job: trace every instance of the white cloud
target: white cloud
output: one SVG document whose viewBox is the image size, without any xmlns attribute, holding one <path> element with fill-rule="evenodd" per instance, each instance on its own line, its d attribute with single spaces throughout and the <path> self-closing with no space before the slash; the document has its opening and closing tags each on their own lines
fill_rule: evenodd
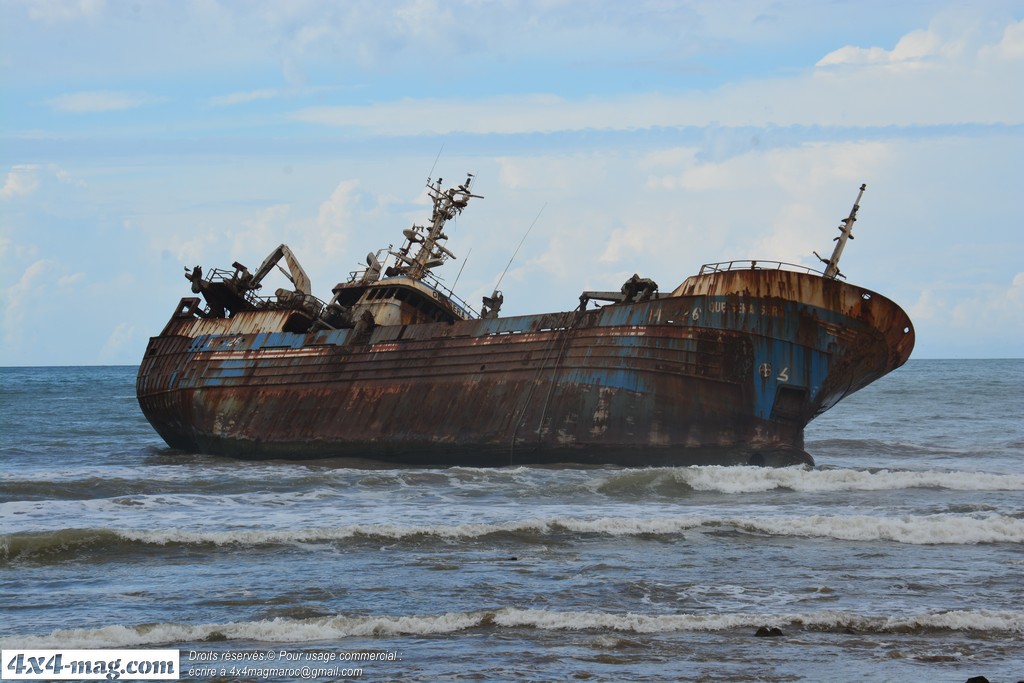
<svg viewBox="0 0 1024 683">
<path fill-rule="evenodd" d="M 1020 357 L 1024 335 L 1024 272 L 1018 272 L 1007 285 L 982 285 L 966 282 L 936 284 L 922 291 L 919 298 L 907 310 L 915 324 L 919 340 L 934 347 L 939 340 L 948 355 L 975 355 L 984 348 L 990 357 Z"/>
<path fill-rule="evenodd" d="M 347 253 L 350 232 L 357 227 L 357 212 L 363 213 L 368 207 L 368 198 L 362 189 L 359 180 L 343 180 L 337 185 L 328 199 L 320 205 L 317 217 L 317 230 L 306 234 L 315 235 L 316 244 L 306 244 L 311 254 L 315 254 L 316 263 L 322 268 L 330 264 L 339 264 L 358 255 Z"/>
<path fill-rule="evenodd" d="M 173 255 L 176 262 L 186 264 L 200 264 L 204 262 L 206 255 L 212 251 L 211 246 L 219 242 L 220 235 L 212 230 L 199 232 L 189 237 L 182 235 L 172 236 L 165 234 L 157 236 L 161 243 L 172 242 L 172 246 L 169 250 Z"/>
<path fill-rule="evenodd" d="M 64 185 L 80 188 L 86 187 L 87 183 L 73 174 L 52 163 L 44 166 L 39 164 L 18 164 L 11 167 L 0 190 L 0 200 L 9 200 L 19 197 L 24 197 L 34 194 L 42 188 L 47 181 L 55 179 Z"/>
<path fill-rule="evenodd" d="M 1018 305 L 1024 304 L 1024 272 L 1020 272 L 1013 278 L 1011 287 L 1007 292 L 1007 300 L 1013 302 Z"/>
<path fill-rule="evenodd" d="M 39 186 L 38 172 L 40 167 L 36 165 L 14 165 L 6 176 L 3 186 L 0 190 L 0 199 L 7 200 L 28 195 L 34 192 Z"/>
<path fill-rule="evenodd" d="M 50 276 L 58 267 L 58 262 L 48 259 L 40 259 L 29 265 L 16 283 L 5 290 L 3 299 L 5 304 L 2 314 L 5 346 L 16 349 L 21 347 L 26 327 L 32 320 L 36 307 L 35 302 L 48 300 L 47 290 L 49 286 Z"/>
<path fill-rule="evenodd" d="M 250 91 L 237 92 L 211 98 L 210 103 L 214 106 L 231 106 L 265 100 L 277 99 L 283 95 L 283 91 L 279 89 L 268 88 Z"/>
<path fill-rule="evenodd" d="M 41 259 L 31 264 L 23 273 L 19 281 L 9 292 L 14 292 L 10 296 L 11 300 L 18 298 L 23 298 L 20 296 L 30 292 L 37 281 L 41 279 L 47 272 L 53 270 L 57 265 L 56 261 L 45 259 Z"/>
<path fill-rule="evenodd" d="M 317 220 L 318 224 L 325 230 L 342 230 L 350 227 L 354 199 L 359 191 L 359 182 L 355 180 L 344 180 L 339 183 L 328 199 L 320 205 Z"/>
<path fill-rule="evenodd" d="M 853 46 L 846 46 L 830 53 L 817 62 L 816 66 L 823 67 L 846 65 L 886 64 L 905 64 L 922 63 L 934 58 L 955 56 L 958 44 L 954 42 L 945 43 L 931 30 L 915 30 L 903 36 L 891 51 L 878 47 L 864 48 Z"/>
<path fill-rule="evenodd" d="M 242 219 L 243 229 L 231 231 L 232 245 L 227 247 L 232 258 L 241 260 L 249 265 L 251 270 L 255 270 L 254 266 L 259 266 L 258 262 L 248 262 L 254 253 L 262 258 L 283 241 L 287 241 L 287 227 L 291 209 L 288 204 L 274 204 L 261 209 L 255 214 Z"/>
<path fill-rule="evenodd" d="M 735 191 L 769 186 L 783 189 L 790 197 L 806 196 L 826 187 L 834 186 L 839 181 L 845 184 L 858 183 L 873 175 L 876 169 L 885 164 L 890 154 L 887 142 L 839 142 L 835 143 L 817 143 L 763 150 L 755 150 L 720 161 L 701 163 L 694 153 L 679 151 L 675 169 L 666 168 L 665 174 L 650 174 L 648 186 L 670 190 L 681 189 L 696 192 L 727 189 Z"/>
<path fill-rule="evenodd" d="M 85 188 L 89 186 L 86 181 L 59 167 L 54 164 L 50 164 L 48 168 L 57 180 L 66 185 L 81 188 Z"/>
<path fill-rule="evenodd" d="M 988 83 L 997 77 L 968 71 L 961 73 L 934 74 L 927 78 L 887 77 L 818 73 L 793 79 L 752 82 L 711 92 L 669 95 L 655 93 L 606 96 L 574 101 L 546 94 L 495 97 L 475 100 L 407 99 L 363 105 L 309 107 L 290 114 L 295 121 L 358 129 L 368 134 L 383 136 L 447 135 L 456 133 L 509 135 L 594 130 L 626 132 L 645 129 L 720 126 L 892 126 L 1024 123 L 1024 111 L 1009 98 L 1004 101 L 993 100 Z"/>
<path fill-rule="evenodd" d="M 46 22 L 69 22 L 97 16 L 101 13 L 105 6 L 105 0 L 27 0 L 24 4 L 28 12 L 28 16 L 35 20 Z"/>
<path fill-rule="evenodd" d="M 136 340 L 137 335 L 135 327 L 131 324 L 126 322 L 121 322 L 113 329 L 99 352 L 99 358 L 104 361 L 114 361 L 121 362 Z"/>
<path fill-rule="evenodd" d="M 981 18 L 973 13 L 951 11 L 938 14 L 927 28 L 910 31 L 899 39 L 891 50 L 876 46 L 867 48 L 848 45 L 828 53 L 817 62 L 816 67 L 849 67 L 853 66 L 884 67 L 895 70 L 923 68 L 938 69 L 958 68 L 973 69 L 982 61 L 991 66 L 993 62 L 1012 62 L 1024 58 L 1024 21 L 1010 21 L 996 35 L 993 30 L 995 24 L 983 24 Z"/>
<path fill-rule="evenodd" d="M 69 288 L 77 286 L 83 283 L 87 277 L 86 273 L 82 272 L 78 272 L 73 274 L 59 277 L 56 282 L 59 288 Z"/>
<path fill-rule="evenodd" d="M 988 297 L 1020 315 L 1017 236 L 1010 232 L 1019 173 L 1024 22 L 1006 22 L 999 8 L 896 3 L 880 41 L 875 18 L 850 27 L 836 17 L 871 13 L 847 5 L 612 3 L 597 13 L 573 3 L 255 2 L 247 9 L 219 1 L 111 4 L 101 21 L 29 27 L 25 9 L 0 0 L 0 13 L 37 31 L 7 60 L 18 78 L 32 79 L 22 106 L 16 153 L 0 177 L 0 199 L 17 201 L 17 209 L 0 212 L 4 230 L 18 241 L 0 238 L 4 293 L 40 258 L 67 265 L 49 270 L 50 306 L 124 266 L 148 287 L 120 288 L 133 315 L 161 317 L 151 304 L 158 294 L 170 308 L 189 284 L 181 277 L 181 265 L 226 266 L 235 258 L 253 267 L 279 242 L 289 243 L 323 296 L 367 251 L 400 240 L 408 221 L 423 222 L 430 211 L 416 193 L 439 144 L 431 134 L 448 135 L 439 170 L 446 176 L 479 169 L 479 192 L 487 197 L 461 218 L 450 247 L 469 260 L 458 289 L 488 294 L 539 208 L 547 206 L 503 282 L 508 314 L 571 308 L 580 289 L 614 289 L 634 271 L 674 287 L 703 262 L 746 257 L 800 262 L 824 254 L 860 183 L 867 182 L 863 237 L 847 249 L 843 270 L 854 280 L 904 304 L 921 299 L 920 343 L 938 346 L 972 331 L 937 324 L 943 314 L 966 319 Z M 111 112 L 159 101 L 135 90 L 174 91 L 181 118 L 119 116 L 129 133 L 108 144 L 105 116 L 31 116 L 54 83 L 83 83 L 79 91 L 49 101 L 64 112 Z M 36 17 L 96 17 L 98 4 L 40 0 Z M 974 260 L 935 255 L 966 232 L 987 252 Z M 92 139 L 70 148 L 69 173 L 46 161 L 66 158 L 53 140 Z M 95 327 L 88 348 L 94 354 L 117 334 Z M 955 285 L 935 284 L 949 273 L 985 264 Z M 34 311 L 25 328 L 44 329 L 59 318 Z M 82 63 L 50 65 L 43 57 L 78 54 Z M 134 322 L 142 335 L 164 322 Z M 808 27 L 821 23 L 822 32 L 803 43 Z M 32 54 L 40 67 L 27 68 L 18 55 Z M 271 100 L 290 101 L 291 120 Z M 452 281 L 466 258 L 443 271 Z M 397 93 L 432 93 L 399 101 Z M 956 10 L 968 18 L 958 23 L 947 14 Z"/>
<path fill-rule="evenodd" d="M 983 47 L 980 54 L 983 58 L 1010 61 L 1024 60 L 1024 20 L 1009 24 L 1005 29 L 1001 39 L 997 44 Z"/>
<path fill-rule="evenodd" d="M 890 49 L 849 45 L 824 55 L 814 68 L 791 76 L 739 81 L 708 91 L 668 90 L 571 98 L 543 92 L 473 98 L 422 98 L 303 108 L 290 114 L 295 121 L 359 129 L 381 136 L 464 133 L 479 134 L 516 134 L 595 130 L 631 131 L 641 129 L 695 126 L 892 126 L 1024 123 L 1024 110 L 1014 98 L 997 96 L 1020 77 L 1016 61 L 1024 50 L 1024 31 L 1020 22 L 1009 25 L 997 38 L 947 19 L 907 33 Z"/>
<path fill-rule="evenodd" d="M 970 174 L 993 149 L 1016 150 L 994 141 L 922 141 L 917 142 L 823 143 L 752 150 L 725 160 L 703 161 L 693 148 L 680 146 L 650 151 L 622 147 L 573 154 L 565 152 L 496 157 L 445 153 L 436 170 L 458 181 L 460 170 L 479 171 L 476 190 L 487 198 L 473 203 L 459 221 L 449 246 L 461 257 L 440 272 L 450 283 L 472 250 L 457 292 L 478 307 L 480 292 L 488 295 L 540 207 L 547 205 L 502 283 L 508 315 L 571 309 L 583 289 L 614 290 L 634 272 L 654 279 L 668 292 L 704 263 L 736 258 L 810 262 L 813 248 L 827 256 L 837 222 L 849 209 L 860 182 L 869 182 L 858 240 L 847 249 L 844 267 L 852 282 L 874 289 L 905 306 L 952 264 L 899 241 L 903 238 L 941 243 L 952 225 L 960 229 L 978 219 L 978 203 L 1010 204 L 948 172 Z M 283 174 L 277 158 L 240 169 L 232 158 L 207 167 L 197 185 L 170 188 L 156 204 L 144 197 L 130 210 L 136 240 L 159 239 L 156 249 L 182 250 L 164 262 L 125 251 L 122 259 L 153 287 L 125 287 L 126 307 L 141 312 L 132 322 L 140 333 L 119 358 L 128 363 L 142 352 L 140 338 L 159 330 L 164 312 L 149 313 L 189 294 L 181 266 L 227 267 L 235 258 L 253 268 L 281 241 L 291 245 L 322 299 L 369 251 L 398 240 L 409 220 L 424 222 L 430 211 L 420 200 L 421 172 L 433 162 L 433 155 L 381 155 L 335 160 L 311 168 L 298 163 L 291 174 Z M 48 271 L 44 277 L 54 281 L 45 299 L 66 300 L 56 287 L 106 278 L 84 260 L 71 268 Z M 145 182 L 122 187 L 123 174 L 89 175 L 97 197 L 108 197 L 113 179 L 118 197 L 145 191 Z M 918 326 L 922 352 L 947 344 L 945 331 L 922 318 Z M 94 363 L 112 330 L 96 329 L 89 343 Z M 947 313 L 962 302 L 963 292 L 937 289 Z M 156 179 L 192 176 L 193 168 L 187 164 L 160 172 Z M 35 311 L 25 327 L 45 330 L 53 318 Z M 28 343 L 6 353 L 14 361 L 29 357 Z M 707 167 L 715 182 L 692 183 Z M 349 164 L 358 165 L 359 181 L 348 179 Z M 280 196 L 289 197 L 290 204 L 259 201 Z M 955 188 L 937 201 L 938 188 Z M 939 175 L 921 175 L 920 164 Z M 927 268 L 906 261 L 928 259 Z M 973 239 L 986 239 L 980 227 Z M 101 239 L 94 246 L 111 247 Z"/>
<path fill-rule="evenodd" d="M 188 263 L 201 263 L 212 266 L 235 259 L 246 264 L 252 272 L 265 256 L 282 243 L 287 244 L 312 280 L 316 295 L 324 295 L 337 280 L 339 264 L 355 256 L 347 251 L 349 233 L 365 214 L 365 198 L 357 180 L 342 180 L 315 211 L 308 205 L 274 204 L 249 212 L 236 219 L 240 227 L 223 234 L 231 239 L 229 243 L 201 230 L 190 240 L 181 244 L 193 255 L 184 260 Z M 279 286 L 288 286 L 276 269 L 271 271 L 263 287 L 264 292 L 272 292 Z"/>
<path fill-rule="evenodd" d="M 166 98 L 138 92 L 116 91 L 84 91 L 59 96 L 47 101 L 55 110 L 72 113 L 92 113 L 127 110 L 166 101 Z"/>
<path fill-rule="evenodd" d="M 651 245 L 660 243 L 664 239 L 663 230 L 658 226 L 642 221 L 628 221 L 625 227 L 614 229 L 608 237 L 603 251 L 597 259 L 603 263 L 624 263 L 627 267 L 638 260 L 641 255 L 651 250 Z"/>
</svg>

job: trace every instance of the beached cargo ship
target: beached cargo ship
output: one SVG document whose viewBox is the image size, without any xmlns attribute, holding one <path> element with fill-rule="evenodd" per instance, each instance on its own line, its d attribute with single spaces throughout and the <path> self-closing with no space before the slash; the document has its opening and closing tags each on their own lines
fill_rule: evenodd
<svg viewBox="0 0 1024 683">
<path fill-rule="evenodd" d="M 137 394 L 142 411 L 169 446 L 186 451 L 244 458 L 352 458 L 367 463 L 424 466 L 496 466 L 561 463 L 636 466 L 702 464 L 813 464 L 802 443 L 805 424 L 847 396 L 905 363 L 914 345 L 913 325 L 903 310 L 884 296 L 842 281 L 837 264 L 854 225 L 864 185 L 821 272 L 771 261 L 733 261 L 707 265 L 670 292 L 661 292 L 653 281 L 635 275 L 616 292 L 583 292 L 576 310 L 501 318 L 502 294 L 496 290 L 477 313 L 436 278 L 432 271 L 453 257 L 443 227 L 474 199 L 470 179 L 446 190 L 440 180 L 427 182 L 434 209 L 429 224 L 405 229 L 403 246 L 367 256 L 367 267 L 333 288 L 329 303 L 314 297 L 306 274 L 286 245 L 278 246 L 255 272 L 236 262 L 231 270 L 185 270 L 195 296 L 182 298 L 162 332 L 150 340 L 138 373 Z M 294 288 L 259 297 L 262 279 L 284 259 Z"/>
</svg>

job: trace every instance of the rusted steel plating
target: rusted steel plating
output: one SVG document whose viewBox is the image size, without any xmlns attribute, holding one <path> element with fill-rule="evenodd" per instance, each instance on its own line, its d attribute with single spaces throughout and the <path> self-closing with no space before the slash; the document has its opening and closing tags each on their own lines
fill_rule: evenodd
<svg viewBox="0 0 1024 683">
<path fill-rule="evenodd" d="M 459 214 L 473 196 L 465 184 L 442 192 L 440 181 L 428 184 L 434 204 L 431 227 L 405 230 L 407 241 L 388 267 L 371 254 L 365 271 L 336 286 L 330 304 L 315 309 L 305 296 L 279 295 L 276 300 L 242 299 L 244 305 L 214 305 L 227 287 L 198 287 L 209 304 L 205 310 L 197 297 L 183 299 L 160 336 L 152 338 L 139 372 L 137 392 L 142 410 L 169 445 L 178 449 L 240 457 L 345 457 L 408 465 L 499 465 L 541 463 L 613 463 L 630 466 L 704 463 L 781 465 L 814 462 L 803 450 L 803 430 L 809 419 L 907 361 L 914 344 L 913 326 L 903 310 L 885 297 L 837 279 L 842 244 L 850 235 L 860 198 L 845 223 L 826 275 L 763 260 L 707 265 L 668 294 L 637 274 L 617 292 L 585 292 L 576 311 L 499 318 L 493 308 L 479 318 L 431 277 L 430 269 L 454 255 L 442 246 L 444 222 Z M 610 301 L 609 305 L 587 310 L 590 301 Z"/>
</svg>

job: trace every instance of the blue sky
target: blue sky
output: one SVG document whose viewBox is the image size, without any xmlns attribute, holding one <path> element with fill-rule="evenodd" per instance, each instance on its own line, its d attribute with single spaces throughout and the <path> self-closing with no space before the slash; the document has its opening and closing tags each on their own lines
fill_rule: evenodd
<svg viewBox="0 0 1024 683">
<path fill-rule="evenodd" d="M 322 299 L 371 252 L 401 240 L 401 230 L 429 216 L 424 184 L 430 171 L 454 181 L 473 171 L 480 195 L 451 229 L 449 246 L 460 258 L 440 271 L 471 304 L 490 292 L 531 223 L 538 220 L 501 284 L 509 315 L 572 309 L 583 289 L 615 289 L 634 272 L 655 279 L 667 292 L 707 262 L 751 258 L 815 265 L 814 250 L 826 253 L 862 182 L 868 184 L 855 234 L 840 265 L 850 281 L 897 300 L 916 322 L 919 358 L 1016 357 L 1024 356 L 1024 210 L 1024 2 L 827 1 L 629 2 L 394 0 L 390 1 L 0 0 L 0 365 L 135 364 L 189 289 L 183 266 L 257 265 L 281 241 L 291 245 Z"/>
</svg>

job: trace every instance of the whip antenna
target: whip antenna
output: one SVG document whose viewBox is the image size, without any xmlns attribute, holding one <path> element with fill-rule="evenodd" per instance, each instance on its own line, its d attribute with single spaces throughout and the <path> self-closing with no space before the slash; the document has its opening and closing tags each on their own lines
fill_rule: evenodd
<svg viewBox="0 0 1024 683">
<path fill-rule="evenodd" d="M 524 235 L 505 268 L 498 280 L 490 297 L 483 297 L 483 306 L 481 313 L 481 318 L 496 318 L 503 303 L 504 297 L 498 288 L 501 282 L 526 239 L 539 219 L 547 203 L 542 207 Z"/>
<path fill-rule="evenodd" d="M 542 207 L 524 235 L 509 261 L 505 269 L 502 273 L 497 283 L 493 289 L 497 291 L 501 281 L 505 275 L 532 229 L 539 219 L 543 211 L 546 207 L 546 202 Z"/>
<path fill-rule="evenodd" d="M 443 151 L 444 147 L 443 141 L 442 144 L 436 157 L 434 162 L 428 175 L 428 181 L 432 179 L 435 168 L 440 156 Z"/>
<path fill-rule="evenodd" d="M 462 263 L 456 278 L 449 290 L 450 291 L 454 291 L 455 287 L 456 286 L 465 266 L 468 261 L 468 259 L 471 255 L 473 249 L 470 249 Z"/>
</svg>

